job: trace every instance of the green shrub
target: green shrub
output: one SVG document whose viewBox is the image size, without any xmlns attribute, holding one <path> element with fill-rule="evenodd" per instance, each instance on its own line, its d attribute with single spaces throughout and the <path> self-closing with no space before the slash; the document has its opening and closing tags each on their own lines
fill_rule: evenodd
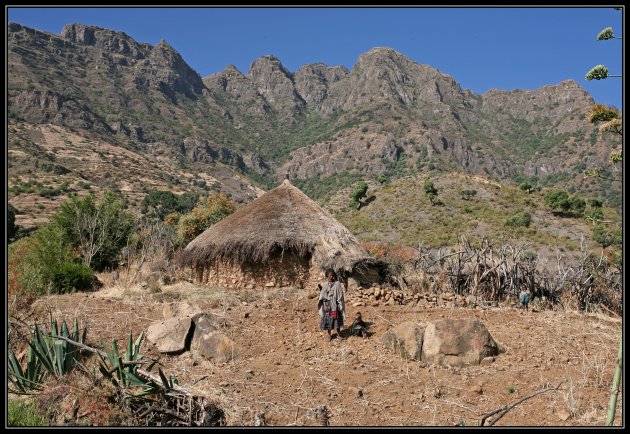
<svg viewBox="0 0 630 434">
<path fill-rule="evenodd" d="M 582 199 L 574 195 L 569 195 L 565 190 L 561 190 L 557 191 L 553 191 L 546 194 L 544 198 L 545 204 L 555 213 L 562 216 L 583 216 L 586 205 L 586 202 Z"/>
<path fill-rule="evenodd" d="M 360 181 L 357 185 L 353 191 L 350 196 L 353 201 L 358 203 L 364 196 L 365 198 L 368 188 L 368 184 L 364 181 Z"/>
<path fill-rule="evenodd" d="M 184 243 L 189 242 L 208 228 L 234 212 L 236 209 L 236 204 L 226 196 L 228 195 L 222 193 L 200 199 L 194 209 L 189 213 L 182 216 L 178 222 L 178 234 Z"/>
<path fill-rule="evenodd" d="M 523 212 L 507 219 L 505 222 L 505 226 L 518 227 L 529 227 L 531 220 L 531 214 L 528 212 Z"/>
<path fill-rule="evenodd" d="M 16 271 L 19 284 L 26 292 L 35 295 L 72 292 L 91 288 L 93 271 L 87 266 L 77 262 L 73 254 L 70 244 L 65 240 L 63 231 L 54 225 L 50 224 L 37 230 L 28 244 Z"/>
<path fill-rule="evenodd" d="M 620 229 L 612 232 L 605 230 L 603 226 L 599 224 L 593 228 L 593 239 L 604 248 L 615 244 L 622 245 L 622 230 Z"/>
<path fill-rule="evenodd" d="M 93 270 L 82 263 L 70 262 L 63 262 L 60 265 L 55 275 L 55 286 L 63 292 L 74 292 L 78 290 L 83 290 L 91 288 L 93 280 Z"/>
<path fill-rule="evenodd" d="M 431 180 L 427 179 L 424 183 L 423 187 L 426 195 L 430 201 L 433 206 L 437 203 L 437 199 L 438 191 Z"/>
</svg>

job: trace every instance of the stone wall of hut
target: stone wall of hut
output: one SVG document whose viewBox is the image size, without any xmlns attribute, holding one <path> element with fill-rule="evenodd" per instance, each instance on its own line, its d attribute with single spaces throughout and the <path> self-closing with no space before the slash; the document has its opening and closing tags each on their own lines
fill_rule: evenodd
<svg viewBox="0 0 630 434">
<path fill-rule="evenodd" d="M 266 287 L 279 287 L 292 286 L 296 288 L 315 288 L 319 282 L 323 280 L 323 273 L 318 267 L 312 266 L 310 258 L 299 257 L 295 255 L 284 255 L 286 256 L 269 258 L 265 263 L 236 265 L 218 262 L 193 270 L 193 278 L 195 282 L 211 286 L 233 288 L 260 289 Z"/>
</svg>

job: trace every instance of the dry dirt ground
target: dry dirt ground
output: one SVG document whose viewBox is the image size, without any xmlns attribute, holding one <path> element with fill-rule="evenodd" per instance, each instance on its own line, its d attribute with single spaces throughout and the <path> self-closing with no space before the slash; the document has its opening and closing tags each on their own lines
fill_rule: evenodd
<svg viewBox="0 0 630 434">
<path fill-rule="evenodd" d="M 475 425 L 487 412 L 513 403 L 536 391 L 562 383 L 561 390 L 544 393 L 520 403 L 497 422 L 495 426 L 600 426 L 604 424 L 622 323 L 620 318 L 549 311 L 525 313 L 507 306 L 485 310 L 466 308 L 422 308 L 407 306 L 362 307 L 363 318 L 371 324 L 372 336 L 365 340 L 357 337 L 329 340 L 320 330 L 314 291 L 287 288 L 240 292 L 179 282 L 154 293 L 146 289 L 110 286 L 97 292 L 50 296 L 37 301 L 26 316 L 29 323 L 39 321 L 45 324 L 49 315 L 72 322 L 76 316 L 88 329 L 88 343 L 100 348 L 102 340 L 110 344 L 115 338 L 123 349 L 129 332 L 135 337 L 153 322 L 162 319 L 164 303 L 187 302 L 227 319 L 227 325 L 221 330 L 235 342 L 235 356 L 232 361 L 218 364 L 186 353 L 176 356 L 163 355 L 161 361 L 167 374 L 176 375 L 180 385 L 215 400 L 225 411 L 228 425 L 253 425 L 255 414 L 264 412 L 267 425 L 290 426 L 318 425 L 315 415 L 317 407 L 328 407 L 330 425 L 355 426 L 440 426 Z M 464 318 L 474 316 L 481 318 L 493 337 L 507 349 L 489 365 L 455 368 L 434 367 L 403 359 L 381 344 L 380 337 L 390 328 L 403 321 L 423 322 L 448 318 Z M 145 339 L 142 346 L 144 354 L 157 355 L 155 347 Z M 615 425 L 621 425 L 623 402 L 619 396 Z M 359 309 L 347 306 L 350 316 Z"/>
</svg>

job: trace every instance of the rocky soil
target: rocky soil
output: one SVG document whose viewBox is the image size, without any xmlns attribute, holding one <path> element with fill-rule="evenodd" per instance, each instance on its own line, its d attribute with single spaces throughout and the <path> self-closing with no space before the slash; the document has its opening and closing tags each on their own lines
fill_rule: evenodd
<svg viewBox="0 0 630 434">
<path fill-rule="evenodd" d="M 359 309 L 370 326 L 371 336 L 365 339 L 343 335 L 330 341 L 318 328 L 319 319 L 316 309 L 316 291 L 287 288 L 266 288 L 260 292 L 227 290 L 182 283 L 162 287 L 159 293 L 138 286 L 126 289 L 111 282 L 98 292 L 45 297 L 37 302 L 30 311 L 21 313 L 30 323 L 36 320 L 46 323 L 50 315 L 69 320 L 76 318 L 88 327 L 88 341 L 98 347 L 100 342 L 125 341 L 130 331 L 135 337 L 156 321 L 162 320 L 181 308 L 206 311 L 221 319 L 220 331 L 235 343 L 233 358 L 228 361 L 217 361 L 186 352 L 179 355 L 162 355 L 163 371 L 178 378 L 179 384 L 212 399 L 224 409 L 228 425 L 254 425 L 255 420 L 276 426 L 320 425 L 327 417 L 329 425 L 350 426 L 445 426 L 476 425 L 485 414 L 546 388 L 561 386 L 559 390 L 546 392 L 518 404 L 497 422 L 495 426 L 602 426 L 605 420 L 621 324 L 619 318 L 549 310 L 523 311 L 510 305 L 488 305 L 459 299 L 451 294 L 432 294 L 419 297 L 393 292 L 380 298 L 374 289 L 348 291 L 347 309 L 350 317 Z M 494 361 L 476 366 L 448 368 L 405 359 L 383 345 L 380 339 L 388 330 L 405 321 L 420 323 L 447 318 L 460 319 L 478 317 L 504 350 Z M 158 355 L 156 348 L 146 339 L 142 347 L 145 354 Z M 623 403 L 620 396 L 615 424 L 621 423 Z"/>
</svg>

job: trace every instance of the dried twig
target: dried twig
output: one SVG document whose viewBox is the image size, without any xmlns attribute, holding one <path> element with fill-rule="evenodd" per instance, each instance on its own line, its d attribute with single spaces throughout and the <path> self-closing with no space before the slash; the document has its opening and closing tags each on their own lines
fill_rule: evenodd
<svg viewBox="0 0 630 434">
<path fill-rule="evenodd" d="M 546 392 L 551 391 L 558 391 L 564 382 L 564 381 L 554 388 L 546 388 L 532 393 L 519 400 L 512 404 L 500 407 L 484 415 L 479 422 L 478 426 L 492 426 L 508 412 L 519 404 L 526 400 Z M 495 414 L 499 414 L 489 422 L 488 425 L 484 425 L 487 419 Z"/>
</svg>

